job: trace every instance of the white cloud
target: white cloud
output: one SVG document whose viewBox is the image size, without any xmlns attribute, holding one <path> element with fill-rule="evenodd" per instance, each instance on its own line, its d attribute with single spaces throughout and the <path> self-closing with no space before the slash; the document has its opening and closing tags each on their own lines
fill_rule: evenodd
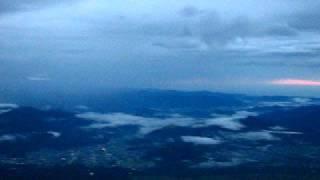
<svg viewBox="0 0 320 180">
<path fill-rule="evenodd" d="M 127 125 L 136 125 L 140 127 L 140 133 L 147 134 L 151 132 L 171 125 L 175 126 L 188 127 L 199 128 L 197 127 L 217 126 L 225 129 L 234 130 L 239 130 L 245 127 L 238 120 L 246 118 L 249 116 L 254 116 L 258 114 L 250 112 L 244 111 L 239 111 L 232 115 L 226 116 L 228 115 L 219 115 L 219 117 L 206 119 L 196 119 L 188 117 L 174 115 L 170 117 L 164 118 L 163 119 L 159 118 L 144 117 L 127 114 L 121 113 L 102 114 L 100 113 L 92 112 L 82 113 L 75 116 L 83 119 L 88 119 L 96 122 L 86 127 L 88 128 L 96 128 L 115 127 Z"/>
<path fill-rule="evenodd" d="M 312 99 L 311 98 L 307 98 L 297 97 L 295 98 L 293 98 L 292 101 L 300 104 L 308 104 L 312 103 Z"/>
<path fill-rule="evenodd" d="M 61 135 L 61 133 L 60 132 L 52 131 L 50 131 L 46 132 L 56 138 L 60 137 Z"/>
<path fill-rule="evenodd" d="M 282 131 L 288 129 L 281 126 L 274 126 L 270 128 L 271 130 L 280 131 Z"/>
<path fill-rule="evenodd" d="M 47 81 L 52 80 L 48 77 L 44 76 L 31 76 L 26 78 L 28 79 L 26 80 L 35 81 Z"/>
<path fill-rule="evenodd" d="M 0 114 L 3 114 L 11 111 L 11 109 L 6 109 L 8 110 L 0 110 Z"/>
<path fill-rule="evenodd" d="M 220 144 L 223 142 L 219 139 L 215 138 L 204 137 L 196 136 L 182 136 L 181 139 L 185 142 L 191 143 L 199 145 L 215 145 Z"/>
<path fill-rule="evenodd" d="M 35 74 L 37 75 L 32 75 L 27 77 L 27 80 L 32 81 L 47 81 L 51 80 L 48 75 L 44 74 Z"/>
<path fill-rule="evenodd" d="M 205 126 L 216 126 L 227 129 L 232 130 L 239 130 L 245 127 L 244 125 L 239 122 L 239 120 L 244 119 L 250 116 L 256 116 L 259 114 L 252 112 L 244 111 L 240 111 L 230 116 L 223 116 L 215 118 L 212 118 L 204 120 L 204 124 L 202 125 L 197 125 L 198 127 Z"/>
<path fill-rule="evenodd" d="M 13 135 L 3 135 L 1 136 L 0 137 L 0 142 L 7 141 L 15 141 L 17 137 Z"/>
<path fill-rule="evenodd" d="M 254 132 L 250 132 L 240 133 L 236 135 L 233 135 L 233 138 L 238 139 L 242 139 L 255 141 L 264 140 L 271 141 L 280 140 L 280 139 L 272 134 L 272 132 L 268 131 L 258 131 Z"/>
<path fill-rule="evenodd" d="M 241 133 L 233 135 L 232 134 L 232 138 L 237 139 L 243 139 L 253 141 L 259 141 L 263 140 L 268 141 L 274 141 L 281 140 L 279 137 L 275 136 L 276 134 L 281 135 L 279 134 L 292 135 L 300 135 L 304 133 L 291 131 L 277 130 L 261 130 L 263 131 L 258 131 Z"/>
<path fill-rule="evenodd" d="M 27 138 L 27 136 L 22 134 L 3 134 L 5 135 L 0 135 L 0 142 L 9 141 L 16 141 L 18 139 L 23 139 Z"/>
<path fill-rule="evenodd" d="M 298 107 L 311 105 L 318 104 L 318 102 L 314 102 L 313 99 L 309 98 L 296 97 L 286 101 L 274 101 L 262 102 L 257 106 L 268 107 L 274 106 L 285 107 Z"/>
<path fill-rule="evenodd" d="M 103 114 L 92 112 L 86 112 L 88 113 L 78 114 L 77 117 L 80 118 L 87 119 L 95 121 L 97 121 L 98 122 L 91 125 L 87 127 L 90 128 L 94 128 L 115 127 L 127 125 L 136 125 L 140 126 L 140 133 L 145 134 L 147 134 L 155 130 L 163 128 L 167 126 L 173 125 L 178 126 L 190 126 L 194 123 L 194 119 L 185 117 L 171 117 L 163 119 L 156 118 L 152 118 L 136 116 L 122 113 Z"/>
<path fill-rule="evenodd" d="M 250 160 L 244 160 L 237 158 L 232 158 L 230 161 L 220 162 L 212 160 L 206 161 L 207 162 L 202 162 L 197 165 L 196 165 L 192 167 L 199 168 L 204 168 L 221 167 L 226 167 L 237 166 L 241 164 L 246 162 L 250 162 Z"/>
<path fill-rule="evenodd" d="M 264 130 L 267 132 L 274 134 L 280 134 L 295 135 L 299 135 L 304 134 L 302 132 L 290 131 L 284 131 L 270 130 Z"/>
<path fill-rule="evenodd" d="M 20 107 L 16 104 L 6 103 L 0 103 L 0 109 L 5 108 L 6 109 L 11 108 L 11 109 Z"/>
<path fill-rule="evenodd" d="M 20 107 L 16 104 L 6 103 L 0 103 L 0 114 L 3 114 L 11 111 L 11 110 Z"/>
</svg>

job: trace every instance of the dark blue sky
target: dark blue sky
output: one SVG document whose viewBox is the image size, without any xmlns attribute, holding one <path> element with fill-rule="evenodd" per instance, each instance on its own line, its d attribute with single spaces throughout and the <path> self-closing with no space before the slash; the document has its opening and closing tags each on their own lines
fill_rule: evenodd
<svg viewBox="0 0 320 180">
<path fill-rule="evenodd" d="M 196 0 L 167 1 L 159 0 L 126 0 L 122 1 L 110 0 L 106 1 L 102 0 L 0 0 L 0 78 L 2 94 L 26 90 L 33 91 L 46 90 L 52 92 L 75 92 L 80 89 L 103 90 L 110 88 L 150 88 L 217 91 L 256 94 L 267 94 L 319 96 L 320 88 L 320 20 L 320 2 L 312 0 L 267 0 L 263 1 L 251 0 Z"/>
</svg>

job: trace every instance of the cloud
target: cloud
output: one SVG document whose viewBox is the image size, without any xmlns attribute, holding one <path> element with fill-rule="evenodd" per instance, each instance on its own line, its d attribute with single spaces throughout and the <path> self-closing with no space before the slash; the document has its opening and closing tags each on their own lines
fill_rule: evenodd
<svg viewBox="0 0 320 180">
<path fill-rule="evenodd" d="M 24 1 L 18 0 L 1 0 L 0 3 L 0 14 L 9 13 L 20 11 L 26 11 L 35 10 L 52 5 L 63 3 L 69 3 L 74 1 L 76 0 L 22 0 Z"/>
<path fill-rule="evenodd" d="M 228 116 L 223 116 L 215 118 L 205 119 L 203 124 L 197 125 L 194 127 L 212 126 L 217 126 L 226 129 L 231 130 L 235 130 L 235 131 L 243 129 L 245 126 L 238 120 L 244 119 L 250 116 L 257 116 L 258 114 L 253 112 L 243 111 L 239 111 L 232 115 Z"/>
<path fill-rule="evenodd" d="M 269 131 L 257 131 L 255 132 L 249 132 L 241 133 L 234 135 L 233 134 L 233 138 L 238 139 L 243 139 L 253 141 L 261 141 L 259 140 L 274 141 L 279 140 L 281 139 L 273 135 L 273 133 Z"/>
<path fill-rule="evenodd" d="M 0 114 L 3 114 L 11 111 L 11 109 L 6 109 L 8 110 L 0 110 Z"/>
<path fill-rule="evenodd" d="M 315 86 L 320 86 L 320 81 L 311 80 L 299 79 L 277 79 L 279 80 L 274 80 L 270 82 L 271 84 L 275 85 L 292 86 L 312 86 L 317 87 Z"/>
<path fill-rule="evenodd" d="M 51 79 L 49 77 L 45 76 L 31 76 L 27 77 L 27 80 L 32 81 L 50 81 Z"/>
<path fill-rule="evenodd" d="M 276 57 L 285 57 L 290 56 L 293 58 L 298 56 L 307 57 L 319 56 L 320 43 L 319 39 L 320 33 L 313 33 L 309 31 L 300 30 L 292 26 L 288 22 L 288 17 L 283 19 L 279 18 L 278 20 L 273 17 L 268 17 L 257 19 L 250 16 L 241 15 L 229 17 L 225 17 L 217 12 L 212 11 L 201 11 L 201 16 L 195 15 L 196 18 L 185 22 L 177 20 L 162 25 L 157 25 L 156 30 L 146 30 L 154 33 L 150 40 L 155 39 L 152 44 L 155 47 L 160 47 L 165 48 L 170 52 L 190 50 L 202 52 L 201 56 L 207 54 L 209 57 L 214 58 L 213 54 L 216 56 L 223 56 L 240 57 L 238 56 L 255 57 L 259 56 L 261 57 L 270 56 L 272 60 Z M 276 66 L 283 62 L 278 60 Z M 255 62 L 263 63 L 260 60 Z M 286 62 L 293 65 L 295 63 Z"/>
<path fill-rule="evenodd" d="M 32 86 L 27 82 L 18 81 L 40 69 L 60 81 L 51 81 L 46 83 L 62 92 L 80 91 L 85 88 L 93 91 L 104 90 L 108 88 L 169 88 L 189 90 L 191 88 L 178 84 L 174 87 L 168 87 L 170 83 L 183 79 L 195 79 L 200 77 L 209 81 L 214 85 L 199 84 L 197 89 L 215 91 L 253 93 L 261 92 L 266 94 L 283 93 L 271 87 L 267 90 L 258 83 L 251 86 L 245 85 L 234 88 L 234 83 L 238 78 L 247 79 L 273 79 L 282 75 L 289 77 L 295 74 L 299 74 L 304 78 L 316 77 L 320 73 L 315 70 L 319 65 L 318 59 L 320 46 L 318 25 L 316 27 L 318 2 L 287 1 L 268 1 L 268 9 L 264 8 L 267 3 L 245 0 L 236 2 L 219 0 L 214 3 L 206 0 L 194 1 L 180 1 L 170 2 L 170 9 L 166 2 L 158 0 L 152 1 L 126 1 L 122 3 L 115 1 L 106 2 L 102 0 L 88 1 L 79 0 L 79 4 L 52 6 L 71 1 L 53 0 L 2 0 L 0 4 L 0 11 L 11 14 L 0 20 L 0 58 L 1 64 L 0 71 L 4 73 L 0 79 L 9 95 Z M 30 77 L 30 80 L 42 81 L 47 78 Z M 240 67 L 239 64 L 244 61 L 249 63 Z M 301 93 L 317 94 L 317 92 L 302 92 Z M 89 88 L 88 83 L 96 85 Z M 289 66 L 284 68 L 283 63 Z M 310 68 L 314 70 L 311 74 Z"/>
<path fill-rule="evenodd" d="M 203 11 L 194 6 L 186 6 L 182 8 L 179 12 L 179 15 L 180 13 L 183 17 L 187 17 L 188 18 L 197 16 L 203 13 Z"/>
<path fill-rule="evenodd" d="M 215 138 L 204 137 L 196 136 L 182 136 L 181 139 L 185 142 L 192 143 L 198 145 L 215 145 L 220 144 L 223 142 L 219 139 Z"/>
<path fill-rule="evenodd" d="M 317 56 L 320 48 L 320 43 L 319 39 L 320 35 L 316 33 L 302 32 L 294 36 L 282 37 L 272 35 L 264 36 L 258 36 L 238 37 L 229 42 L 226 46 L 226 49 L 230 51 L 234 51 L 238 53 L 243 53 L 247 56 L 267 56 L 265 55 L 274 56 L 280 56 L 278 57 L 289 55 L 294 56 L 292 57 L 299 56 L 303 56 L 308 57 Z"/>
<path fill-rule="evenodd" d="M 198 168 L 204 168 L 221 167 L 228 167 L 237 166 L 244 163 L 253 161 L 250 159 L 243 159 L 237 158 L 233 158 L 229 161 L 225 161 L 225 162 L 211 160 L 204 162 L 202 162 L 196 165 L 195 165 L 191 167 Z"/>
<path fill-rule="evenodd" d="M 3 134 L 5 135 L 0 135 L 0 142 L 10 142 L 15 141 L 21 139 L 26 139 L 27 137 L 27 136 L 20 134 Z"/>
<path fill-rule="evenodd" d="M 0 109 L 12 109 L 20 107 L 16 104 L 6 103 L 5 103 L 0 103 Z"/>
<path fill-rule="evenodd" d="M 274 130 L 264 130 L 267 132 L 274 134 L 279 134 L 294 135 L 299 135 L 304 134 L 302 132 L 290 131 L 286 131 L 280 130 L 282 131 Z"/>
<path fill-rule="evenodd" d="M 264 130 L 267 132 L 275 134 L 280 134 L 295 135 L 299 135 L 303 134 L 302 132 L 290 131 L 286 130 L 288 129 L 280 126 L 273 126 L 275 127 L 271 127 L 270 130 Z"/>
<path fill-rule="evenodd" d="M 200 40 L 195 38 L 182 38 L 174 39 L 174 38 L 170 41 L 154 42 L 152 46 L 164 48 L 169 50 L 172 49 L 186 50 L 203 51 L 208 49 L 208 48 L 207 44 Z"/>
<path fill-rule="evenodd" d="M 281 131 L 287 130 L 286 129 L 288 128 L 286 128 L 279 126 L 274 126 L 269 128 L 272 130 Z"/>
<path fill-rule="evenodd" d="M 89 112 L 78 114 L 75 117 L 91 120 L 95 122 L 85 128 L 95 128 L 116 127 L 128 125 L 134 125 L 139 126 L 141 134 L 147 134 L 153 131 L 169 126 L 193 127 L 194 128 L 213 126 L 216 126 L 224 129 L 233 130 L 239 130 L 245 127 L 238 120 L 257 115 L 258 114 L 250 112 L 244 111 L 239 111 L 232 115 L 215 115 L 220 117 L 204 119 L 198 119 L 187 117 L 174 115 L 170 117 L 161 119 L 162 118 L 153 118 L 137 116 L 128 114 L 120 113 L 103 114 L 94 112 Z"/>
<path fill-rule="evenodd" d="M 0 103 L 0 114 L 2 114 L 12 111 L 14 109 L 18 108 L 19 106 L 17 104 L 5 103 Z"/>
<path fill-rule="evenodd" d="M 303 10 L 296 13 L 292 16 L 289 19 L 288 24 L 292 27 L 297 29 L 301 31 L 312 31 L 319 32 L 320 30 L 320 24 L 318 20 L 320 17 L 319 9 L 320 5 L 319 2 L 312 2 Z M 312 4 L 312 7 L 310 7 L 310 4 Z"/>
<path fill-rule="evenodd" d="M 61 136 L 61 133 L 60 132 L 52 131 L 48 131 L 47 133 L 51 135 L 55 138 L 57 138 Z"/>
<path fill-rule="evenodd" d="M 12 135 L 1 135 L 0 138 L 0 142 L 9 141 L 14 141 L 18 138 L 16 136 Z"/>
<path fill-rule="evenodd" d="M 84 105 L 78 105 L 73 108 L 78 112 L 87 112 L 90 108 L 88 106 Z"/>
<path fill-rule="evenodd" d="M 77 117 L 80 118 L 92 120 L 98 122 L 91 125 L 86 128 L 94 128 L 115 127 L 129 125 L 136 125 L 140 127 L 140 133 L 143 134 L 147 134 L 151 132 L 171 125 L 178 126 L 190 126 L 194 123 L 194 119 L 185 117 L 175 117 L 162 119 L 156 118 L 152 118 L 136 116 L 122 113 L 103 114 L 92 112 L 86 112 L 88 113 L 78 114 Z"/>
<path fill-rule="evenodd" d="M 270 107 L 274 106 L 285 107 L 297 107 L 313 105 L 319 104 L 319 103 L 310 98 L 306 98 L 296 97 L 288 101 L 272 101 L 260 102 L 258 105 L 258 106 L 263 107 Z"/>
</svg>

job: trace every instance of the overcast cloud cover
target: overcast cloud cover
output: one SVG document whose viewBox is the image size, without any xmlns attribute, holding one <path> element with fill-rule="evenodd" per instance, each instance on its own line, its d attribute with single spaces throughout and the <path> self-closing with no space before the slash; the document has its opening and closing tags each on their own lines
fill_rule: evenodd
<svg viewBox="0 0 320 180">
<path fill-rule="evenodd" d="M 0 0 L 0 78 L 2 94 L 12 93 L 37 89 L 67 92 L 72 92 L 80 89 L 97 90 L 112 88 L 153 88 L 195 90 L 204 90 L 258 94 L 302 95 L 319 96 L 319 86 L 295 86 L 295 84 L 273 84 L 283 79 L 296 79 L 316 84 L 320 79 L 320 63 L 319 59 L 320 45 L 320 2 L 309 0 L 268 0 L 264 1 L 248 0 L 201 0 L 195 1 L 131 0 L 118 1 L 114 0 Z"/>
</svg>

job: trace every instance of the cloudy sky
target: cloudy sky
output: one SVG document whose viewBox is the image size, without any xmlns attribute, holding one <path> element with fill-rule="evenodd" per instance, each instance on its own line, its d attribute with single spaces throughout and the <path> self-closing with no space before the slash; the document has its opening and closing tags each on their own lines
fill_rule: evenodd
<svg viewBox="0 0 320 180">
<path fill-rule="evenodd" d="M 320 2 L 312 0 L 266 0 L 262 1 L 252 0 L 179 0 L 174 1 L 152 0 L 36 0 L 0 0 L 0 71 L 1 93 L 5 94 L 24 91 L 50 90 L 52 92 L 72 92 L 82 90 L 102 90 L 118 88 L 151 88 L 193 90 L 203 90 L 257 94 L 267 94 L 319 96 L 320 88 Z"/>
</svg>

